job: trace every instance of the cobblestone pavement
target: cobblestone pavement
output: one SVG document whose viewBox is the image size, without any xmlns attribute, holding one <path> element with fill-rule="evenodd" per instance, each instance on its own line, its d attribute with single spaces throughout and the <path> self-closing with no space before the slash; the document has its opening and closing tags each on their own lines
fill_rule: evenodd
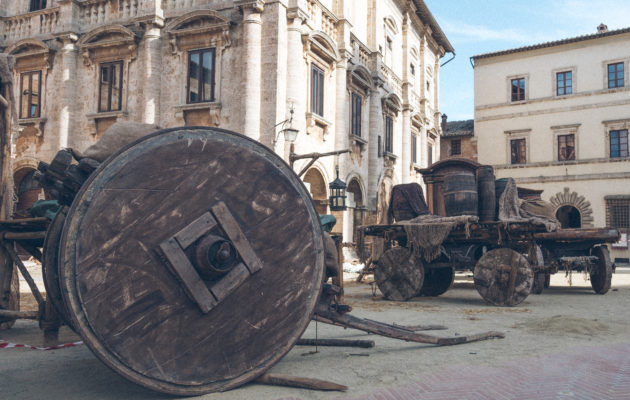
<svg viewBox="0 0 630 400">
<path fill-rule="evenodd" d="M 521 399 L 566 399 L 597 400 L 630 399 L 630 342 L 608 346 L 585 348 L 580 353 L 550 355 L 543 357 L 530 358 L 509 362 L 496 367 L 465 365 L 443 369 L 429 374 L 420 376 L 417 382 L 401 386 L 382 389 L 358 397 L 350 396 L 339 397 L 338 400 L 434 400 L 457 399 L 479 400 L 484 399 L 504 399 L 508 400 Z"/>
</svg>

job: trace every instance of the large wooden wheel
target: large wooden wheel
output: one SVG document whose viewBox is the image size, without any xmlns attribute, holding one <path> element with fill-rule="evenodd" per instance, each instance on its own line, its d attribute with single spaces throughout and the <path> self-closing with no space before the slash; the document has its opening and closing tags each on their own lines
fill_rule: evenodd
<svg viewBox="0 0 630 400">
<path fill-rule="evenodd" d="M 394 247 L 384 252 L 380 258 L 374 272 L 374 278 L 380 291 L 386 299 L 397 301 L 406 301 L 416 296 L 422 287 L 424 276 L 424 269 L 422 263 L 409 249 L 402 247 Z"/>
<path fill-rule="evenodd" d="M 513 250 L 508 248 L 493 249 L 489 251 L 481 257 L 475 266 L 474 271 L 474 284 L 476 289 L 485 300 L 490 303 L 499 306 L 513 306 L 522 302 L 529 294 L 532 286 L 533 272 L 527 260 L 524 256 Z"/>
<path fill-rule="evenodd" d="M 529 262 L 531 266 L 537 267 L 538 271 L 534 273 L 534 277 L 531 290 L 531 293 L 536 294 L 542 294 L 545 284 L 547 274 L 545 272 L 541 272 L 544 267 L 544 258 L 543 253 L 541 247 L 535 244 L 532 244 L 529 249 L 528 256 Z"/>
<path fill-rule="evenodd" d="M 2 246 L 0 246 L 0 309 L 15 311 L 19 311 L 20 305 L 19 278 L 17 268 L 13 263 L 11 259 Z M 16 319 L 0 318 L 0 330 L 8 329 L 14 325 Z"/>
<path fill-rule="evenodd" d="M 43 274 L 43 278 L 46 290 L 46 299 L 51 302 L 55 310 L 65 324 L 72 327 L 71 319 L 68 308 L 63 300 L 59 278 L 59 244 L 65 219 L 68 211 L 68 207 L 64 207 L 60 208 L 47 230 L 43 246 L 42 270 Z"/>
<path fill-rule="evenodd" d="M 121 375 L 148 388 L 177 395 L 195 395 L 234 388 L 261 375 L 289 351 L 309 324 L 322 287 L 324 272 L 324 256 L 321 227 L 308 191 L 287 164 L 269 149 L 241 135 L 214 128 L 180 128 L 156 132 L 123 149 L 102 164 L 82 187 L 74 200 L 65 222 L 60 245 L 60 279 L 63 295 L 75 327 L 91 350 L 103 361 Z"/>
<path fill-rule="evenodd" d="M 590 276 L 591 285 L 596 294 L 604 294 L 611 288 L 612 272 L 612 264 L 608 250 L 606 246 L 597 246 L 592 249 L 591 254 L 592 256 L 596 256 L 598 259 L 595 264 L 591 267 Z"/>
<path fill-rule="evenodd" d="M 429 296 L 431 297 L 438 296 L 446 292 L 451 286 L 454 280 L 454 268 L 426 268 L 425 271 L 424 281 L 421 289 L 418 295 L 425 296 Z"/>
</svg>

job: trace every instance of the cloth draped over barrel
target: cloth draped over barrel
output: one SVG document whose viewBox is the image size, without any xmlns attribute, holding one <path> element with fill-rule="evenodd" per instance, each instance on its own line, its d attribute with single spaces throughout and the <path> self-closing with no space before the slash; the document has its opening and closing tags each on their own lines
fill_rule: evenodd
<svg viewBox="0 0 630 400">
<path fill-rule="evenodd" d="M 81 153 L 74 149 L 73 151 L 77 159 L 90 158 L 102 162 L 121 148 L 143 137 L 160 129 L 157 125 L 133 122 L 129 121 L 121 121 L 113 124 L 106 130 L 96 143 L 90 146 Z"/>
<path fill-rule="evenodd" d="M 395 185 L 392 189 L 391 201 L 389 206 L 391 214 L 393 215 L 396 221 L 408 220 L 421 215 L 429 214 L 430 212 L 426 203 L 421 186 L 417 183 Z"/>
<path fill-rule="evenodd" d="M 530 200 L 524 200 L 519 198 L 516 184 L 513 178 L 508 178 L 503 193 L 499 196 L 498 213 L 498 220 L 504 222 L 529 222 L 536 225 L 543 225 L 548 232 L 554 231 L 560 228 L 560 224 L 554 214 L 553 206 L 547 202 L 538 199 Z"/>
<path fill-rule="evenodd" d="M 470 235 L 470 224 L 478 222 L 478 217 L 467 215 L 444 217 L 427 214 L 408 220 L 397 223 L 403 226 L 407 236 L 408 246 L 416 256 L 422 256 L 428 263 L 440 257 L 442 250 L 442 244 L 453 229 L 463 225 L 465 229 L 467 237 Z"/>
</svg>

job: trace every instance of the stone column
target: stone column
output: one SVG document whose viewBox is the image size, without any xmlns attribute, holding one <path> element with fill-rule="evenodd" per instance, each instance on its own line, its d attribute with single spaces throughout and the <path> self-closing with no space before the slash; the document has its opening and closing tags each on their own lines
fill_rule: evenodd
<svg viewBox="0 0 630 400">
<path fill-rule="evenodd" d="M 302 41 L 302 23 L 306 16 L 303 11 L 297 9 L 289 11 L 288 15 L 287 42 L 287 64 L 286 87 L 287 109 L 294 108 L 293 121 L 293 127 L 300 130 L 299 135 L 306 135 L 306 122 L 305 115 L 306 111 L 307 85 L 308 74 L 306 72 L 306 66 L 304 58 L 304 51 Z M 283 151 L 285 160 L 289 159 L 289 146 L 285 143 Z M 278 139 L 278 143 L 284 143 L 281 134 Z M 289 114 L 287 111 L 287 118 L 289 118 Z"/>
<path fill-rule="evenodd" d="M 401 140 L 402 148 L 401 158 L 402 180 L 403 183 L 408 183 L 412 182 L 410 174 L 411 164 L 411 112 L 409 105 L 404 105 L 402 113 L 402 142 Z"/>
<path fill-rule="evenodd" d="M 383 115 L 380 90 L 376 89 L 370 90 L 369 105 L 369 128 L 368 151 L 369 158 L 368 161 L 368 174 L 367 205 L 370 211 L 375 211 L 377 206 L 377 196 L 379 175 L 381 171 L 382 160 L 378 155 L 378 136 L 383 134 Z M 385 144 L 381 142 L 381 147 Z"/>
<path fill-rule="evenodd" d="M 243 99 L 243 110 L 244 120 L 242 133 L 251 138 L 259 141 L 261 134 L 260 130 L 261 126 L 260 122 L 261 116 L 261 86 L 263 83 L 261 75 L 261 67 L 262 61 L 261 57 L 262 23 L 261 15 L 265 2 L 261 0 L 254 1 L 249 0 L 245 1 L 236 1 L 235 5 L 242 8 L 243 14 L 243 30 L 242 34 L 243 42 L 242 50 L 243 72 L 243 89 L 241 92 Z"/>
<path fill-rule="evenodd" d="M 62 72 L 60 100 L 61 104 L 59 116 L 58 149 L 72 147 L 71 143 L 70 132 L 78 130 L 73 115 L 76 108 L 75 103 L 75 96 L 76 90 L 75 86 L 76 78 L 78 51 L 76 44 L 78 37 L 72 33 L 62 38 L 61 62 Z"/>
<path fill-rule="evenodd" d="M 162 44 L 160 27 L 153 23 L 148 22 L 145 29 L 143 55 L 144 61 L 143 75 L 142 120 L 144 123 L 159 124 L 160 106 L 162 64 L 161 55 L 161 48 Z"/>
</svg>

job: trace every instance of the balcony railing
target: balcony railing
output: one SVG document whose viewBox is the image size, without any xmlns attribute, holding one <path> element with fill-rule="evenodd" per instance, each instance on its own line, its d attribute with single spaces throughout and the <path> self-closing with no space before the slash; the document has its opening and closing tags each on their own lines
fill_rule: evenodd
<svg viewBox="0 0 630 400">
<path fill-rule="evenodd" d="M 0 31 L 5 40 L 18 40 L 29 37 L 49 34 L 57 30 L 59 23 L 60 11 L 59 7 L 42 10 L 25 14 L 2 18 Z"/>
</svg>

